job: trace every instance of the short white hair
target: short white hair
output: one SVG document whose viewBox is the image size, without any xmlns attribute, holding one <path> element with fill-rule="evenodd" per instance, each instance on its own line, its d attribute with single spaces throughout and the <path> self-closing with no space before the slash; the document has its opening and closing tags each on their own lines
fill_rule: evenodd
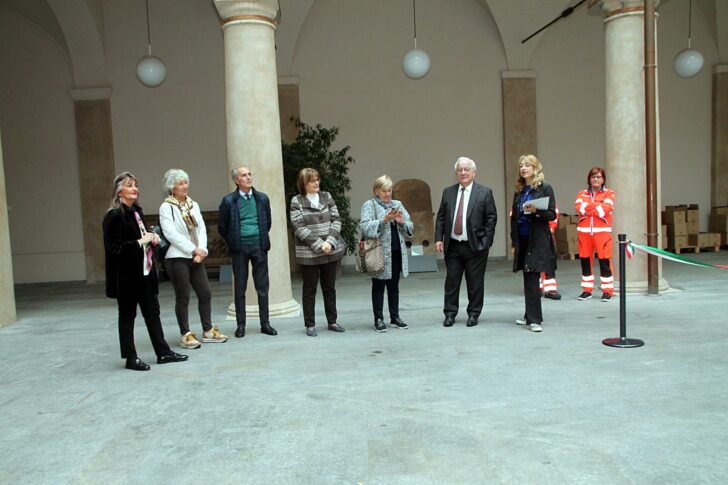
<svg viewBox="0 0 728 485">
<path fill-rule="evenodd" d="M 172 196 L 174 188 L 179 181 L 185 181 L 189 183 L 189 176 L 184 170 L 178 169 L 170 169 L 163 175 L 163 185 L 166 191 Z"/>
<path fill-rule="evenodd" d="M 237 185 L 237 183 L 238 171 L 242 168 L 247 168 L 252 171 L 248 165 L 242 165 L 242 164 L 234 167 L 231 171 L 231 177 L 233 182 Z"/>
<path fill-rule="evenodd" d="M 473 172 L 477 171 L 476 163 L 471 159 L 467 157 L 461 156 L 462 157 L 458 157 L 454 165 L 454 170 L 457 170 L 458 166 L 458 164 L 465 164 L 469 166 L 469 168 L 471 168 Z"/>
</svg>

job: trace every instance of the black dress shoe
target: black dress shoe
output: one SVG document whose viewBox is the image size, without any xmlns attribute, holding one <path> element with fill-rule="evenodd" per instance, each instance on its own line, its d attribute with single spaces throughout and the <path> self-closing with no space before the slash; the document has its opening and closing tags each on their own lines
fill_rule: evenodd
<svg viewBox="0 0 728 485">
<path fill-rule="evenodd" d="M 273 336 L 277 335 L 277 331 L 267 323 L 261 325 L 261 333 Z"/>
<path fill-rule="evenodd" d="M 150 371 L 150 366 L 138 358 L 134 358 L 132 359 L 127 359 L 125 365 L 126 369 L 138 371 Z"/>
<path fill-rule="evenodd" d="M 236 338 L 241 338 L 245 336 L 245 327 L 243 326 L 238 326 L 234 334 Z"/>
<path fill-rule="evenodd" d="M 469 327 L 477 326 L 478 324 L 478 317 L 473 316 L 469 316 L 467 321 L 466 326 Z"/>
<path fill-rule="evenodd" d="M 328 330 L 336 332 L 345 332 L 345 331 L 344 327 L 338 324 L 330 324 L 332 325 L 328 325 Z"/>
<path fill-rule="evenodd" d="M 447 315 L 449 316 L 446 316 L 444 321 L 443 324 L 444 327 L 450 327 L 454 325 L 455 320 L 454 316 L 453 316 Z"/>
<path fill-rule="evenodd" d="M 171 353 L 159 356 L 158 355 L 157 362 L 158 364 L 162 364 L 178 362 L 186 361 L 189 357 L 187 355 L 175 353 L 176 352 L 171 352 Z"/>
</svg>

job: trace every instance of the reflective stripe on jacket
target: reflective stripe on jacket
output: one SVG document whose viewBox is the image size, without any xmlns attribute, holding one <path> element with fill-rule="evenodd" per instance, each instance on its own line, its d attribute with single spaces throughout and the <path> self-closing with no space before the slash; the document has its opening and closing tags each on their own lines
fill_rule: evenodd
<svg viewBox="0 0 728 485">
<path fill-rule="evenodd" d="M 595 193 L 590 189 L 586 189 L 579 192 L 576 197 L 575 204 L 575 208 L 579 216 L 579 220 L 577 228 L 577 232 L 592 234 L 602 232 L 612 232 L 612 216 L 615 200 L 615 194 L 612 189 L 603 188 Z"/>
</svg>

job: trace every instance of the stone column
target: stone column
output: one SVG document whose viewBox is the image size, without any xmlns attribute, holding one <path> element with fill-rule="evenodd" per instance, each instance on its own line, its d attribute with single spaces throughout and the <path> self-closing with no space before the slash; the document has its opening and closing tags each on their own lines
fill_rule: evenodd
<svg viewBox="0 0 728 485">
<path fill-rule="evenodd" d="M 507 214 L 511 207 L 517 173 L 517 161 L 521 155 L 532 154 L 537 155 L 537 125 L 536 80 L 534 71 L 502 71 L 502 80 L 504 155 L 505 195 L 504 206 Z M 506 248 L 511 247 L 510 234 L 510 219 L 506 217 Z M 511 258 L 510 251 L 507 251 L 508 257 Z"/>
<path fill-rule="evenodd" d="M 614 214 L 615 270 L 619 271 L 616 263 L 617 245 L 617 234 L 624 233 L 628 239 L 640 244 L 646 244 L 647 221 L 646 206 L 646 157 L 644 63 L 644 0 L 591 0 L 589 6 L 592 10 L 605 15 L 606 129 L 606 167 L 609 187 L 615 190 L 617 199 Z M 627 292 L 647 292 L 647 258 L 639 253 L 626 267 Z M 667 289 L 667 283 L 660 278 L 660 289 Z"/>
<path fill-rule="evenodd" d="M 74 101 L 74 106 L 82 216 L 87 284 L 105 280 L 105 266 L 103 238 L 100 226 L 110 201 L 109 188 L 115 176 L 110 101 L 111 87 L 71 89 L 70 94 Z"/>
<path fill-rule="evenodd" d="M 728 206 L 728 64 L 714 65 L 713 71 L 712 92 L 712 141 L 711 186 L 711 206 Z"/>
<path fill-rule="evenodd" d="M 278 0 L 213 0 L 221 18 L 224 37 L 228 165 L 230 169 L 241 164 L 249 167 L 252 171 L 255 188 L 268 194 L 271 200 L 272 220 L 271 240 L 272 248 L 268 255 L 270 282 L 270 317 L 298 315 L 299 305 L 292 297 L 288 251 L 287 204 L 285 200 L 283 176 L 274 33 L 277 25 L 275 19 L 278 12 Z M 251 277 L 246 295 L 246 302 L 254 301 Z M 246 312 L 251 317 L 257 316 L 257 305 L 247 305 Z M 228 318 L 234 318 L 234 302 L 228 307 Z"/>
<path fill-rule="evenodd" d="M 0 327 L 10 325 L 16 321 L 16 311 L 14 291 L 14 283 L 12 263 L 12 256 L 9 231 L 7 196 L 5 182 L 3 157 L 2 148 L 2 137 L 0 132 Z"/>
</svg>

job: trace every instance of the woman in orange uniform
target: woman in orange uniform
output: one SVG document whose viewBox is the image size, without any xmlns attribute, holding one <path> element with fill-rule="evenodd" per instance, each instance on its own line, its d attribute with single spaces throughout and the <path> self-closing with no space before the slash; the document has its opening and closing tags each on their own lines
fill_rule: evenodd
<svg viewBox="0 0 728 485">
<path fill-rule="evenodd" d="M 595 280 L 591 265 L 592 257 L 596 251 L 599 262 L 601 278 L 602 302 L 610 301 L 614 292 L 614 281 L 611 260 L 613 254 L 612 231 L 612 214 L 615 202 L 615 195 L 614 191 L 605 187 L 607 177 L 604 169 L 600 167 L 594 167 L 588 172 L 587 181 L 587 189 L 581 191 L 576 195 L 575 208 L 579 216 L 578 229 L 579 254 L 582 270 L 582 291 L 577 300 L 587 300 L 591 298 Z"/>
</svg>

